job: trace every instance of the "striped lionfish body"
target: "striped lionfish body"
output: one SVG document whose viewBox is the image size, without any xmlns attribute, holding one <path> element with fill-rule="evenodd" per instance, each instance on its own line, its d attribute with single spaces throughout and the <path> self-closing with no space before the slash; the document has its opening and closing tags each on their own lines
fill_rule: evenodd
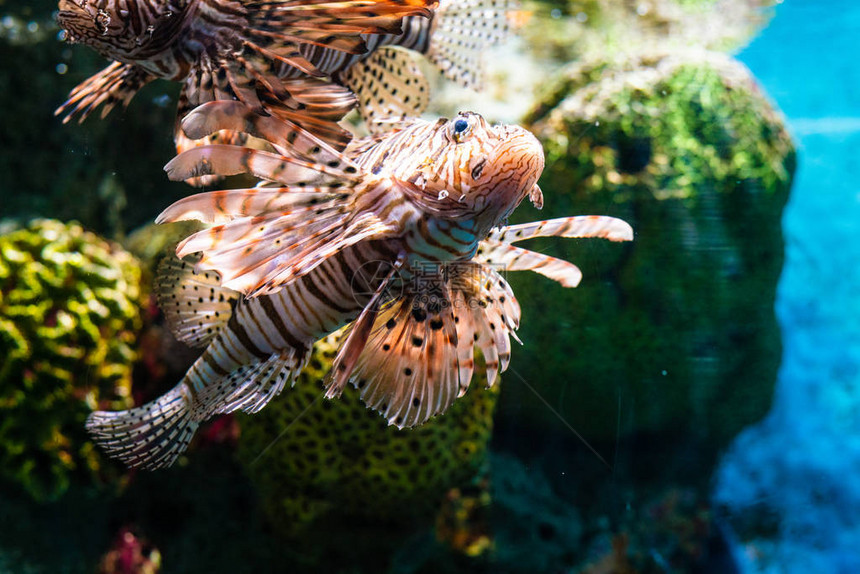
<svg viewBox="0 0 860 574">
<path fill-rule="evenodd" d="M 572 287 L 582 276 L 573 264 L 514 246 L 514 242 L 540 236 L 601 237 L 616 241 L 632 239 L 632 229 L 623 221 L 606 217 L 574 217 L 513 226 L 502 225 L 509 214 L 526 197 L 541 201 L 537 181 L 544 164 L 542 148 L 530 132 L 515 126 L 490 126 L 474 112 L 435 122 L 417 120 L 389 135 L 355 143 L 342 154 L 312 135 L 273 117 L 262 117 L 237 102 L 212 102 L 190 113 L 182 125 L 192 138 L 216 128 L 243 131 L 268 141 L 276 151 L 290 145 L 290 155 L 230 145 L 201 146 L 181 154 L 166 166 L 170 178 L 247 173 L 262 179 L 258 187 L 202 193 L 179 200 L 159 216 L 159 222 L 195 219 L 214 224 L 179 243 L 176 259 L 166 260 L 158 284 L 159 300 L 178 339 L 206 349 L 179 384 L 157 400 L 126 412 L 93 412 L 87 426 L 104 449 L 131 465 L 152 468 L 170 465 L 184 449 L 199 424 L 213 415 L 240 410 L 255 412 L 295 380 L 316 340 L 349 324 L 325 384 L 327 397 L 337 397 L 348 382 L 358 387 L 365 403 L 398 427 L 415 426 L 444 411 L 470 386 L 476 347 L 483 354 L 490 386 L 510 359 L 510 339 L 519 324 L 520 308 L 501 270 L 533 270 Z"/>
<path fill-rule="evenodd" d="M 447 76 L 474 88 L 480 84 L 480 55 L 484 48 L 505 38 L 513 0 L 355 0 L 345 2 L 296 0 L 259 1 L 237 0 L 60 0 L 59 20 L 69 40 L 89 45 L 115 62 L 74 89 L 68 101 L 56 111 L 67 121 L 78 115 L 81 121 L 101 105 L 103 118 L 117 103 L 127 104 L 139 89 L 155 78 L 184 82 L 178 110 L 179 119 L 198 105 L 209 101 L 236 99 L 259 110 L 291 120 L 341 150 L 352 136 L 336 124 L 356 104 L 373 132 L 390 129 L 393 121 L 422 114 L 428 102 L 427 82 L 413 58 L 403 48 L 426 55 Z M 183 136 L 177 125 L 176 140 L 178 152 L 197 145 Z M 219 138 L 229 140 L 235 135 L 222 133 Z"/>
<path fill-rule="evenodd" d="M 400 35 L 404 16 L 430 16 L 435 0 L 85 0 L 60 0 L 58 19 L 69 41 L 87 44 L 114 62 L 75 88 L 56 114 L 65 114 L 64 122 L 77 115 L 81 121 L 100 106 L 102 118 L 118 103 L 127 104 L 138 90 L 156 78 L 184 82 L 179 108 L 180 117 L 199 104 L 214 100 L 239 100 L 256 109 L 280 114 L 341 149 L 352 136 L 336 124 L 356 103 L 350 91 L 326 80 L 326 74 L 304 56 L 323 46 L 332 53 L 360 54 L 367 51 L 366 40 L 380 34 Z M 177 127 L 177 147 L 192 145 L 183 139 Z"/>
</svg>

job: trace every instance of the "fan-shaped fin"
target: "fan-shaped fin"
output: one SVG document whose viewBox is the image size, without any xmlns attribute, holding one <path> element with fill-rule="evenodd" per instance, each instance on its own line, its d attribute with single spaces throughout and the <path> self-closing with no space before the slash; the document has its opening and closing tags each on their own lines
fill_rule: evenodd
<svg viewBox="0 0 860 574">
<path fill-rule="evenodd" d="M 352 381 L 360 390 L 363 401 L 371 408 L 383 414 L 389 423 L 401 428 L 415 426 L 446 410 L 458 396 L 460 388 L 457 347 L 457 331 L 450 297 L 445 284 L 438 282 L 421 293 L 404 297 L 382 310 L 376 318 L 370 335 L 353 373 Z"/>
<path fill-rule="evenodd" d="M 371 133 L 382 133 L 393 130 L 409 118 L 420 116 L 426 108 L 429 100 L 429 85 L 411 52 L 393 47 L 386 47 L 377 50 L 369 57 L 352 65 L 343 76 L 344 83 L 355 93 L 359 103 L 359 111 L 368 128 Z"/>
<path fill-rule="evenodd" d="M 171 331 L 178 340 L 194 347 L 205 347 L 228 321 L 238 297 L 238 293 L 221 286 L 219 273 L 212 271 L 195 271 L 194 262 L 179 259 L 171 253 L 163 259 L 159 265 L 155 286 L 155 290 L 159 306 Z"/>
<path fill-rule="evenodd" d="M 483 80 L 481 56 L 487 48 L 503 41 L 509 35 L 509 20 L 508 13 L 517 5 L 511 0 L 442 0 L 434 18 L 434 29 L 427 56 L 440 70 L 446 77 L 467 87 L 479 89 Z"/>
</svg>

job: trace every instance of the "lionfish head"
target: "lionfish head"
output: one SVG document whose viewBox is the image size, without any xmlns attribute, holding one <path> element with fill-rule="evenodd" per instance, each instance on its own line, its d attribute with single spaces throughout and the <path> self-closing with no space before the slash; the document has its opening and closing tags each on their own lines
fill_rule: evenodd
<svg viewBox="0 0 860 574">
<path fill-rule="evenodd" d="M 165 29 L 173 29 L 175 21 L 179 21 L 190 0 L 173 0 L 153 2 L 131 2 L 116 0 L 59 0 L 58 24 L 65 30 L 65 39 L 71 43 L 81 43 L 91 47 L 106 57 L 125 62 L 133 61 L 141 52 L 150 52 L 162 48 L 157 45 L 164 36 Z"/>
<path fill-rule="evenodd" d="M 446 212 L 458 211 L 457 216 L 477 218 L 483 227 L 492 228 L 502 223 L 525 197 L 538 195 L 537 181 L 544 167 L 544 153 L 541 145 L 533 135 L 522 127 L 510 125 L 490 125 L 478 113 L 462 112 L 452 119 L 438 122 L 435 127 L 437 145 L 432 156 L 433 160 L 422 171 L 424 194 L 438 194 L 438 200 L 447 202 Z"/>
</svg>

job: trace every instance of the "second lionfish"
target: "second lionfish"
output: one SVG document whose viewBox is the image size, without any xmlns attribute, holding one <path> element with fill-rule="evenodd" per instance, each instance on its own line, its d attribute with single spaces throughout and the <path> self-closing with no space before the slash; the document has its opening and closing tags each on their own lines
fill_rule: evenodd
<svg viewBox="0 0 860 574">
<path fill-rule="evenodd" d="M 505 37 L 513 0 L 269 0 L 60 0 L 58 19 L 70 41 L 87 44 L 114 62 L 75 88 L 56 114 L 83 119 L 101 106 L 103 117 L 118 103 L 127 104 L 138 90 L 156 78 L 183 82 L 178 111 L 179 119 L 196 106 L 214 100 L 238 100 L 264 114 L 274 113 L 305 128 L 340 150 L 352 137 L 336 123 L 357 104 L 372 130 L 381 121 L 419 115 L 427 105 L 427 83 L 414 59 L 403 48 L 425 54 L 445 75 L 473 88 L 480 83 L 480 52 Z M 191 146 L 176 125 L 176 140 L 179 151 Z"/>
<path fill-rule="evenodd" d="M 354 142 L 346 154 L 339 153 L 314 136 L 276 118 L 259 116 L 239 102 L 211 102 L 192 112 L 182 124 L 189 137 L 199 138 L 218 128 L 246 132 L 269 142 L 276 152 L 231 145 L 202 146 L 180 154 L 166 168 L 172 180 L 205 175 L 250 174 L 263 180 L 257 187 L 202 193 L 177 201 L 160 215 L 158 222 L 197 219 L 214 225 L 187 238 L 176 250 L 186 260 L 167 260 L 158 283 L 159 300 L 178 339 L 206 349 L 177 386 L 151 403 L 123 412 L 93 412 L 87 426 L 101 447 L 133 467 L 155 468 L 170 465 L 188 444 L 199 424 L 214 415 L 236 411 L 257 412 L 293 381 L 305 364 L 314 341 L 348 324 L 348 329 L 326 382 L 326 397 L 337 397 L 349 381 L 359 389 L 363 401 L 397 427 L 413 427 L 446 410 L 470 386 L 478 349 L 483 357 L 490 386 L 510 360 L 510 339 L 519 325 L 520 308 L 502 271 L 534 270 L 569 287 L 577 286 L 582 273 L 571 263 L 513 245 L 538 236 L 600 237 L 615 241 L 632 240 L 632 229 L 623 221 L 609 217 L 583 216 L 507 226 L 506 218 L 526 196 L 539 205 L 543 199 L 537 181 L 544 167 L 543 149 L 531 133 L 517 126 L 490 126 L 476 113 L 463 113 L 450 120 L 416 121 L 384 137 Z"/>
</svg>

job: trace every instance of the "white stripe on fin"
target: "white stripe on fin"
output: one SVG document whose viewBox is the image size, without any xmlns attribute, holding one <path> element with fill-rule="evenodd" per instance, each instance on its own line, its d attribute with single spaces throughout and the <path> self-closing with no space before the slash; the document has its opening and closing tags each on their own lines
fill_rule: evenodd
<svg viewBox="0 0 860 574">
<path fill-rule="evenodd" d="M 251 414 L 258 412 L 272 399 L 280 393 L 288 383 L 292 385 L 308 360 L 311 352 L 288 349 L 282 352 L 271 355 L 268 359 L 245 365 L 217 381 L 209 383 L 198 395 L 194 415 L 196 419 L 203 420 L 215 415 L 229 413 L 239 410 Z"/>
<path fill-rule="evenodd" d="M 482 241 L 473 260 L 479 262 L 502 268 L 506 271 L 523 271 L 528 270 L 536 272 L 560 283 L 565 287 L 576 287 L 582 279 L 582 273 L 578 267 L 570 262 L 547 255 L 518 247 L 507 243 L 500 243 L 488 241 Z"/>
<path fill-rule="evenodd" d="M 159 263 L 155 285 L 155 291 L 159 307 L 165 315 L 166 322 L 176 339 L 194 347 L 205 347 L 227 322 L 232 314 L 233 306 L 238 296 L 237 292 L 221 286 L 219 274 L 213 270 L 196 272 L 194 262 L 179 259 L 171 253 Z"/>
<path fill-rule="evenodd" d="M 603 238 L 612 241 L 633 241 L 633 230 L 631 226 L 621 219 L 605 216 L 575 216 L 508 226 L 503 227 L 491 233 L 487 239 L 492 242 L 512 243 L 536 237 L 546 237 L 550 236 L 570 238 Z"/>
</svg>

